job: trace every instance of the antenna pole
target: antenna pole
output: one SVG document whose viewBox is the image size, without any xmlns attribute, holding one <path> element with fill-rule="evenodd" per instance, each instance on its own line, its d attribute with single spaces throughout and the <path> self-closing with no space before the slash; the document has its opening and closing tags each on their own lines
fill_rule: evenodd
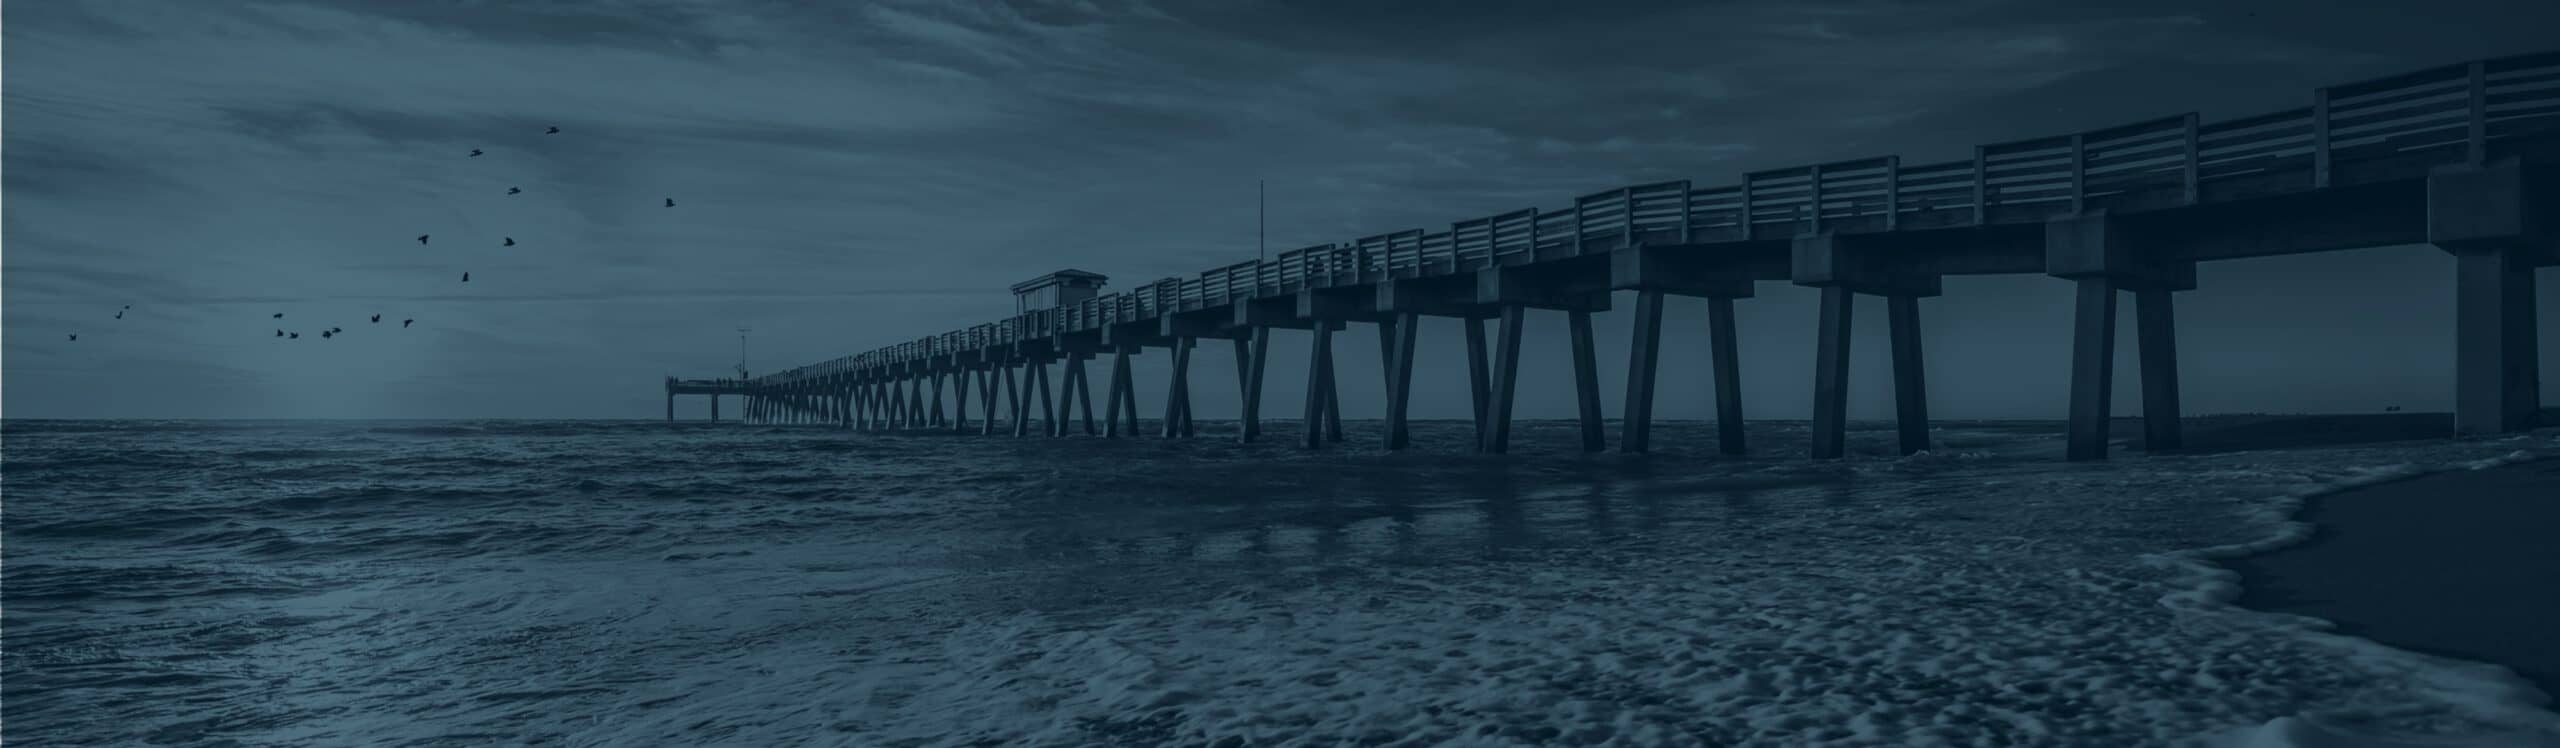
<svg viewBox="0 0 2560 748">
<path fill-rule="evenodd" d="M 752 330 L 742 327 L 738 329 L 740 344 L 740 356 L 737 368 L 741 379 L 746 379 L 747 369 L 745 365 L 746 345 L 746 335 Z"/>
<path fill-rule="evenodd" d="M 1263 180 L 1257 180 L 1257 261 L 1267 260 L 1267 231 L 1266 226 L 1267 210 Z"/>
</svg>

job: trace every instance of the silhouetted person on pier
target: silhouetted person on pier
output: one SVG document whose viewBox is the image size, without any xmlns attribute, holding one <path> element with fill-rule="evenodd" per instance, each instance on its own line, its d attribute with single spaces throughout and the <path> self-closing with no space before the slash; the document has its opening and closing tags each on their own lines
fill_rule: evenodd
<svg viewBox="0 0 2560 748">
<path fill-rule="evenodd" d="M 464 272 L 460 281 L 465 283 L 469 282 L 470 278 L 470 274 L 468 272 Z"/>
<path fill-rule="evenodd" d="M 402 328 L 407 329 L 414 321 L 414 319 L 405 319 L 402 324 Z"/>
<path fill-rule="evenodd" d="M 483 155 L 483 152 L 479 149 L 474 149 L 470 150 L 469 157 L 477 157 Z"/>
<path fill-rule="evenodd" d="M 416 238 L 418 242 L 422 245 L 428 244 L 429 236 L 428 234 L 423 234 Z"/>
<path fill-rule="evenodd" d="M 521 192 L 520 188 L 514 187 L 510 187 L 506 194 L 511 195 L 519 194 Z"/>
<path fill-rule="evenodd" d="M 560 132 L 559 128 L 555 126 L 547 127 L 545 134 L 556 134 Z"/>
<path fill-rule="evenodd" d="M 514 240 L 510 237 L 505 237 L 501 246 L 516 246 Z"/>
<path fill-rule="evenodd" d="M 374 314 L 370 316 L 371 323 L 379 323 L 381 319 L 381 314 Z"/>
</svg>

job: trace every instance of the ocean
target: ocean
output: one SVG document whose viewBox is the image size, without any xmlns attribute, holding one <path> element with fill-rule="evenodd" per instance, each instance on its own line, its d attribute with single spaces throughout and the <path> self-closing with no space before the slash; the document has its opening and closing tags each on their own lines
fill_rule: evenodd
<svg viewBox="0 0 2560 748">
<path fill-rule="evenodd" d="M 1889 424 L 1863 424 L 1845 461 L 1805 461 L 1801 424 L 1752 423 L 1753 457 L 1716 456 L 1711 424 L 1661 422 L 1652 456 L 1578 454 L 1572 423 L 1521 423 L 1510 457 L 1470 455 L 1466 423 L 1421 422 L 1412 451 L 1380 451 L 1377 423 L 1347 423 L 1352 441 L 1319 453 L 1295 448 L 1291 422 L 1251 446 L 1232 443 L 1232 424 L 1202 423 L 1198 440 L 1052 439 L 659 422 L 8 422 L 0 440 L 0 734 L 16 745 L 751 745 L 756 746 L 2349 745 L 2416 736 L 2480 745 L 2560 745 L 2560 718 L 2504 669 L 2419 655 L 2329 633 L 2320 621 L 2233 609 L 2234 577 L 2209 559 L 2300 539 L 2290 514 L 2304 494 L 2417 472 L 2560 453 L 2550 436 L 2060 462 L 2058 424 L 1945 423 L 1930 454 L 1892 457 Z"/>
</svg>

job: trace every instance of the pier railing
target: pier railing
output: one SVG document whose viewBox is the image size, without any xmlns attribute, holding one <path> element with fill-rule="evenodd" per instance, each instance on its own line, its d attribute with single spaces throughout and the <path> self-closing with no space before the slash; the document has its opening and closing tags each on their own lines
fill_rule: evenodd
<svg viewBox="0 0 2560 748">
<path fill-rule="evenodd" d="M 2461 63 L 2317 89 L 2309 106 L 2206 124 L 2193 112 L 2075 133 L 1978 146 L 1970 159 L 1912 166 L 1888 156 L 1751 172 L 1737 184 L 1701 188 L 1686 180 L 1628 186 L 1582 196 L 1556 211 L 1527 208 L 1453 222 L 1443 230 L 1409 229 L 1287 251 L 1270 260 L 1237 263 L 1189 277 L 1163 279 L 1125 291 L 754 378 L 759 386 L 868 369 L 1228 304 L 1235 300 L 1391 279 L 1428 277 L 1605 252 L 1635 244 L 1685 244 L 1780 239 L 1815 231 L 1871 232 L 2032 222 L 2093 209 L 2143 210 L 2408 178 L 2441 164 L 2485 162 L 2503 141 L 2560 135 L 2560 50 Z"/>
</svg>

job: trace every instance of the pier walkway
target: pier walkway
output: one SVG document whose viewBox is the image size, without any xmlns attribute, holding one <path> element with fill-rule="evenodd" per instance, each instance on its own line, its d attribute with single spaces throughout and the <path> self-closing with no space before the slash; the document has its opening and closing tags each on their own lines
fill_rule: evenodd
<svg viewBox="0 0 2560 748">
<path fill-rule="evenodd" d="M 1230 340 L 1238 364 L 1242 439 L 1258 438 L 1265 357 L 1273 328 L 1313 331 L 1303 416 L 1309 448 L 1342 438 L 1331 351 L 1334 334 L 1353 324 L 1375 325 L 1386 368 L 1385 446 L 1406 447 L 1415 340 L 1423 316 L 1463 319 L 1479 451 L 1507 450 L 1524 316 L 1535 310 L 1567 315 L 1583 448 L 1607 448 L 1590 314 L 1609 309 L 1613 291 L 1633 291 L 1634 318 L 1619 448 L 1647 450 L 1665 296 L 1706 298 L 1720 450 L 1743 452 L 1734 305 L 1765 281 L 1820 288 L 1811 457 L 1843 455 L 1851 316 L 1855 294 L 1885 297 L 1901 450 L 1929 448 L 1918 300 L 1939 295 L 1945 275 L 2044 274 L 2076 285 L 2067 458 L 2105 458 L 2119 291 L 2132 293 L 2147 449 L 2177 448 L 2179 407 L 2173 300 L 2205 261 L 2429 243 L 2448 252 L 2457 281 L 2456 430 L 2469 434 L 2528 429 L 2539 408 L 2533 268 L 2560 263 L 2560 50 L 2448 65 L 2313 91 L 2305 107 L 2208 123 L 2190 113 L 2082 132 L 1978 146 L 1970 159 L 1911 165 L 1891 155 L 1755 172 L 1730 185 L 1656 182 L 1585 195 L 1558 209 L 1525 209 L 1301 249 L 1104 295 L 1051 287 L 1012 317 L 743 380 L 668 380 L 667 396 L 714 395 L 742 395 L 746 419 L 868 429 L 927 428 L 1015 434 L 1135 434 L 1138 406 L 1129 371 L 1142 352 L 1165 351 L 1172 378 L 1162 409 L 1162 436 L 1191 436 L 1189 362 L 1199 340 Z M 1108 355 L 1104 428 L 1096 429 L 1086 362 Z M 1051 365 L 1060 364 L 1058 400 L 1051 400 Z"/>
</svg>

